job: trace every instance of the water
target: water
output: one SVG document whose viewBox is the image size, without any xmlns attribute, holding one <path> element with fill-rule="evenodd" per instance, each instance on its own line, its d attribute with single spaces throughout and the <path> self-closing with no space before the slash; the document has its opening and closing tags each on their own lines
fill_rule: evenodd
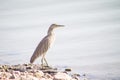
<svg viewBox="0 0 120 80">
<path fill-rule="evenodd" d="M 55 42 L 49 51 L 48 51 L 46 56 L 48 61 L 50 65 L 55 66 L 63 67 L 63 68 L 67 67 L 71 67 L 74 71 L 83 74 L 85 73 L 89 79 L 90 80 L 119 80 L 120 70 L 119 65 L 120 67 L 120 59 L 119 61 L 120 55 L 120 20 L 120 4 L 119 0 L 78 0 L 74 1 L 70 0 L 64 0 L 56 1 L 58 0 L 47 1 L 43 1 L 35 0 L 37 1 L 27 0 L 18 0 L 20 1 L 12 0 L 8 0 L 4 1 L 0 1 L 0 64 L 16 64 L 29 63 L 29 60 L 40 40 L 46 35 L 48 28 L 50 24 L 55 23 L 66 25 L 66 27 L 57 29 L 55 31 L 56 38 Z M 41 58 L 37 59 L 35 63 L 40 63 L 40 59 Z"/>
</svg>

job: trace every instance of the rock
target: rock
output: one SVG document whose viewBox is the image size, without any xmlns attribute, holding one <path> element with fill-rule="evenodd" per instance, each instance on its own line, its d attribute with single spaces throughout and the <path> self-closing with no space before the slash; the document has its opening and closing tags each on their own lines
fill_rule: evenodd
<svg viewBox="0 0 120 80">
<path fill-rule="evenodd" d="M 0 77 L 3 78 L 7 79 L 8 78 L 12 75 L 11 74 L 7 72 L 0 72 Z M 1 80 L 1 79 L 0 78 L 0 80 Z"/>
<path fill-rule="evenodd" d="M 83 76 L 86 76 L 86 74 L 83 74 Z"/>
<path fill-rule="evenodd" d="M 32 66 L 27 66 L 26 69 L 32 69 Z"/>
<path fill-rule="evenodd" d="M 27 75 L 26 79 L 23 80 L 39 80 L 39 79 L 33 76 L 29 75 Z"/>
<path fill-rule="evenodd" d="M 32 74 L 34 75 L 34 76 L 38 78 L 40 78 L 44 76 L 44 73 L 42 71 L 38 71 Z"/>
<path fill-rule="evenodd" d="M 7 65 L 3 65 L 2 67 L 7 73 L 9 70 Z"/>
<path fill-rule="evenodd" d="M 32 68 L 38 70 L 42 69 L 41 68 L 41 66 L 36 64 L 35 66 L 35 64 L 31 64 Z"/>
<path fill-rule="evenodd" d="M 20 71 L 13 71 L 13 75 L 14 74 L 20 75 L 21 74 Z"/>
<path fill-rule="evenodd" d="M 70 68 L 67 68 L 64 70 L 68 72 L 69 70 L 69 72 L 72 71 Z"/>
<path fill-rule="evenodd" d="M 74 74 L 71 75 L 73 79 L 78 80 L 80 80 L 80 74 L 76 74 L 78 73 Z"/>
<path fill-rule="evenodd" d="M 77 76 L 75 76 L 74 78 L 75 80 L 79 80 L 81 79 Z"/>
<path fill-rule="evenodd" d="M 26 76 L 20 76 L 20 79 L 18 80 L 27 80 Z"/>
<path fill-rule="evenodd" d="M 28 64 L 23 64 L 23 66 L 28 66 Z"/>
<path fill-rule="evenodd" d="M 45 73 L 52 74 L 57 73 L 57 70 L 53 70 L 51 69 L 49 70 L 41 70 Z"/>
<path fill-rule="evenodd" d="M 44 69 L 41 69 L 41 66 L 38 64 L 20 64 L 16 65 L 0 65 L 0 80 L 79 80 L 80 75 L 78 74 L 71 74 L 71 71 L 70 73 L 68 72 L 72 70 L 70 68 L 66 68 L 65 71 L 60 72 L 60 71 L 56 69 L 58 68 L 53 68 L 48 66 L 44 66 Z M 82 75 L 85 76 L 87 75 Z"/>
<path fill-rule="evenodd" d="M 7 77 L 8 78 L 9 78 L 13 75 L 12 74 L 7 72 L 5 73 Z"/>
<path fill-rule="evenodd" d="M 2 69 L 2 65 L 0 65 L 0 69 Z"/>
<path fill-rule="evenodd" d="M 54 76 L 53 80 L 71 80 L 73 78 L 65 73 L 59 72 L 55 75 Z"/>
<path fill-rule="evenodd" d="M 13 71 L 11 74 L 13 75 L 9 78 L 12 79 L 18 79 L 20 77 L 21 73 L 18 71 Z"/>
<path fill-rule="evenodd" d="M 46 79 L 52 79 L 53 80 L 53 76 L 47 73 L 44 75 L 45 80 Z"/>
<path fill-rule="evenodd" d="M 5 72 L 5 70 L 4 69 L 0 69 L 0 72 Z"/>
<path fill-rule="evenodd" d="M 47 70 L 54 69 L 52 67 L 48 66 L 44 66 L 40 68 L 42 69 L 40 70 Z"/>
<path fill-rule="evenodd" d="M 47 80 L 45 78 L 41 78 L 40 80 Z"/>
<path fill-rule="evenodd" d="M 11 75 L 9 79 L 15 79 L 16 78 L 15 75 L 12 74 L 12 77 Z"/>
<path fill-rule="evenodd" d="M 78 73 L 74 74 L 73 73 L 72 77 L 76 77 L 74 76 L 80 77 L 80 74 L 76 74 Z"/>
</svg>

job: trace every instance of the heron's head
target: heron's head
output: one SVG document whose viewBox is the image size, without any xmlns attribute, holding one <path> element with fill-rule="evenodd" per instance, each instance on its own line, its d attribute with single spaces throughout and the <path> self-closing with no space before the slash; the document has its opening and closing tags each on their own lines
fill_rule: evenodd
<svg viewBox="0 0 120 80">
<path fill-rule="evenodd" d="M 61 25 L 53 24 L 49 27 L 48 31 L 48 35 L 49 34 L 53 33 L 53 30 L 56 28 L 60 27 L 64 27 L 64 25 Z"/>
<path fill-rule="evenodd" d="M 49 27 L 52 29 L 54 29 L 60 27 L 64 27 L 64 25 L 61 25 L 53 24 Z"/>
</svg>

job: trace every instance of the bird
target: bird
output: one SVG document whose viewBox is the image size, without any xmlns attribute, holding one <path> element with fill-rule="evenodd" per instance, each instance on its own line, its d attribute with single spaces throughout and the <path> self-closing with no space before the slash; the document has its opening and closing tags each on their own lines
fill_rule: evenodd
<svg viewBox="0 0 120 80">
<path fill-rule="evenodd" d="M 51 45 L 54 41 L 54 36 L 55 38 L 54 31 L 55 29 L 59 27 L 64 27 L 64 25 L 52 24 L 51 24 L 48 30 L 47 34 L 40 42 L 36 48 L 32 56 L 31 55 L 30 63 L 33 63 L 37 58 L 41 56 L 42 57 L 41 62 L 41 64 L 43 67 L 45 62 L 45 66 L 48 66 L 48 63 L 45 57 L 46 53 L 51 46 Z"/>
</svg>

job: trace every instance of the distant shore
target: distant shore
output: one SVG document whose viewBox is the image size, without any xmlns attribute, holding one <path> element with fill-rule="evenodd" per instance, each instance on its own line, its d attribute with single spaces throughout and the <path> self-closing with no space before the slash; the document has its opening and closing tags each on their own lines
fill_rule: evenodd
<svg viewBox="0 0 120 80">
<path fill-rule="evenodd" d="M 71 71 L 71 69 L 67 69 L 67 68 L 63 71 L 58 70 L 57 68 L 47 67 L 41 67 L 41 65 L 37 64 L 20 64 L 16 65 L 0 65 L 0 80 L 80 80 L 80 75 L 75 73 L 70 73 Z"/>
</svg>

